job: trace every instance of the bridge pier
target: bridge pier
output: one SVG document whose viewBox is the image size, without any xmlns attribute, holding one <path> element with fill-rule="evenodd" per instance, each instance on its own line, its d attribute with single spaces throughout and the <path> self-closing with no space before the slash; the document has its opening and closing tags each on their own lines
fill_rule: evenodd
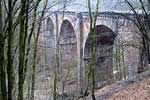
<svg viewBox="0 0 150 100">
<path fill-rule="evenodd" d="M 123 43 L 125 51 L 124 50 L 125 54 L 124 52 L 125 56 L 124 54 L 125 58 L 125 64 L 127 67 L 127 78 L 130 79 L 131 79 L 137 76 L 139 68 L 143 66 L 140 66 L 142 61 L 141 60 L 141 48 L 142 50 L 141 41 L 140 39 L 142 38 L 136 33 L 136 30 L 132 31 L 131 29 L 129 32 L 124 32 L 126 33 L 121 34 L 123 38 Z"/>
<path fill-rule="evenodd" d="M 138 74 L 138 70 L 140 66 L 140 61 L 141 63 L 140 59 L 141 55 L 140 57 L 140 49 L 136 47 L 132 46 L 128 46 L 127 49 L 128 53 L 127 54 L 127 59 L 128 73 L 128 79 L 132 79 L 133 78 Z"/>
<path fill-rule="evenodd" d="M 82 54 L 83 56 L 82 51 L 83 36 L 83 21 L 82 14 L 81 13 L 77 13 L 76 17 L 77 15 L 76 25 L 78 26 L 76 28 L 77 32 L 76 30 L 77 34 L 77 42 L 78 40 L 77 45 L 77 70 L 78 74 L 77 78 L 78 82 L 78 89 L 79 93 L 82 93 L 83 91 L 83 85 L 82 87 L 83 83 L 83 73 L 82 58 Z"/>
</svg>

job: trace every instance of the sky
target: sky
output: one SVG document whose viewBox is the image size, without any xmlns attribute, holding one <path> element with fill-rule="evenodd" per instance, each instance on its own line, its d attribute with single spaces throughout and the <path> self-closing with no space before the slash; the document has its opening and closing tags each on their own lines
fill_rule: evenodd
<svg viewBox="0 0 150 100">
<path fill-rule="evenodd" d="M 129 10 L 128 6 L 126 4 L 122 3 L 119 2 L 123 0 L 100 0 L 99 11 L 100 12 L 110 11 L 109 12 L 111 11 L 116 12 L 128 12 Z M 67 7 L 66 7 L 65 11 L 70 11 L 83 12 L 87 12 L 88 10 L 87 4 L 87 0 L 72 0 L 72 1 L 71 3 L 67 3 Z M 55 2 L 59 2 L 57 1 L 61 2 L 60 4 L 54 7 L 53 6 L 51 10 L 55 10 L 63 8 L 63 3 L 61 3 L 65 0 L 49 0 L 49 6 L 50 6 Z M 91 4 L 93 11 L 95 11 L 94 9 L 96 4 L 96 0 L 91 0 Z M 137 1 L 139 0 L 129 0 L 135 4 L 133 5 L 138 5 Z"/>
</svg>

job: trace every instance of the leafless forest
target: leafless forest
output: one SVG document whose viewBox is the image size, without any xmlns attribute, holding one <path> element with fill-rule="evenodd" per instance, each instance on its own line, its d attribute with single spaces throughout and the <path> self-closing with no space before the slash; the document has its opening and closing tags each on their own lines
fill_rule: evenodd
<svg viewBox="0 0 150 100">
<path fill-rule="evenodd" d="M 0 100 L 150 100 L 150 24 L 150 0 L 0 0 Z"/>
</svg>

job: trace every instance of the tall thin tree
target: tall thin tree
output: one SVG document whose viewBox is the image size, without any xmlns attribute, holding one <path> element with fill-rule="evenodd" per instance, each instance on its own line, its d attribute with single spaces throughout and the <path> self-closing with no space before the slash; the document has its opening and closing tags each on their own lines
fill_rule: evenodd
<svg viewBox="0 0 150 100">
<path fill-rule="evenodd" d="M 0 86 L 1 91 L 0 89 L 1 93 L 0 95 L 2 95 L 0 97 L 2 97 L 2 100 L 7 100 L 7 95 L 6 80 L 6 69 L 5 64 L 4 60 L 5 62 L 4 57 L 4 42 L 5 44 L 3 29 L 3 17 L 2 4 L 2 0 L 0 0 L 0 21 L 1 25 L 0 30 L 0 84 L 1 88 Z"/>
</svg>

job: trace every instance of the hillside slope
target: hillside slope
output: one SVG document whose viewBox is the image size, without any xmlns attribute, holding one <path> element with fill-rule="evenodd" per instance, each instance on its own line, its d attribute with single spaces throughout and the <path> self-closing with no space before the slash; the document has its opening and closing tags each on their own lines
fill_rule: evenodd
<svg viewBox="0 0 150 100">
<path fill-rule="evenodd" d="M 107 86 L 99 90 L 95 90 L 96 100 L 150 100 L 150 70 L 147 71 L 138 75 L 134 78 L 129 80 L 119 82 L 115 84 L 113 84 L 109 86 Z M 89 96 L 88 95 L 87 100 L 92 100 L 91 96 Z"/>
</svg>

